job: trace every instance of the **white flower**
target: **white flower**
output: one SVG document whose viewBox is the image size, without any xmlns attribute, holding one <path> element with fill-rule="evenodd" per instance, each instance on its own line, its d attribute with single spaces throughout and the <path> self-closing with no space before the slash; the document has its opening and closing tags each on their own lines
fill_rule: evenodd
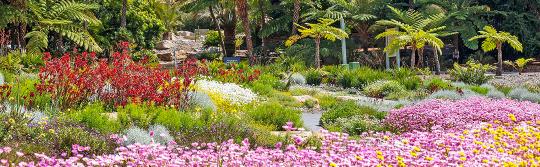
<svg viewBox="0 0 540 167">
<path fill-rule="evenodd" d="M 229 101 L 234 104 L 245 104 L 249 103 L 253 101 L 257 98 L 257 95 L 250 90 L 242 87 L 239 85 L 232 83 L 221 83 L 217 81 L 202 80 L 198 80 L 200 81 L 197 81 L 197 88 L 202 91 L 205 91 L 219 94 L 220 95 L 225 99 Z"/>
</svg>

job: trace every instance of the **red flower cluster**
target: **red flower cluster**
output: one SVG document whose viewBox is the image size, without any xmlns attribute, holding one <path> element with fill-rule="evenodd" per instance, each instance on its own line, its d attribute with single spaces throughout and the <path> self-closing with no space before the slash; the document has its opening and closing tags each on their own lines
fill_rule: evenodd
<svg viewBox="0 0 540 167">
<path fill-rule="evenodd" d="M 132 61 L 127 51 L 128 44 L 122 43 L 123 51 L 114 53 L 110 63 L 105 59 L 97 60 L 94 53 L 84 53 L 74 55 L 75 59 L 73 62 L 69 54 L 65 54 L 59 58 L 51 59 L 50 54 L 45 53 L 45 65 L 40 71 L 39 75 L 41 82 L 38 86 L 38 91 L 42 93 L 49 93 L 58 107 L 63 108 L 67 108 L 82 104 L 89 101 L 96 100 L 103 100 L 106 104 L 119 105 L 125 105 L 130 102 L 152 102 L 161 105 L 174 105 L 180 107 L 184 107 L 187 105 L 188 93 L 192 88 L 190 86 L 196 76 L 207 71 L 195 60 L 189 59 L 180 67 L 172 72 L 156 67 L 147 66 L 143 61 L 139 63 Z"/>
<path fill-rule="evenodd" d="M 254 81 L 258 79 L 260 75 L 260 70 L 256 69 L 253 70 L 248 68 L 243 68 L 232 63 L 230 68 L 220 68 L 217 73 L 218 74 L 214 74 L 214 78 L 215 78 L 220 81 L 224 82 L 239 83 L 246 83 Z"/>
</svg>

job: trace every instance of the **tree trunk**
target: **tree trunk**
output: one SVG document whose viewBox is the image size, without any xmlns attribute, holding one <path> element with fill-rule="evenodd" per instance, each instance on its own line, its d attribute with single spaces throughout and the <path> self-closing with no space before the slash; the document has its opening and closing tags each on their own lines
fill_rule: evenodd
<svg viewBox="0 0 540 167">
<path fill-rule="evenodd" d="M 415 66 L 416 61 L 415 63 L 416 52 L 416 48 L 414 47 L 412 47 L 411 56 L 411 66 L 410 64 L 412 70 L 413 68 L 414 70 Z"/>
<path fill-rule="evenodd" d="M 436 67 L 436 75 L 440 75 L 441 70 L 440 67 L 440 63 L 438 53 L 438 51 L 434 49 L 434 59 Z"/>
<path fill-rule="evenodd" d="M 414 10 L 414 4 L 415 6 L 414 0 L 409 0 L 408 6 L 409 4 L 409 10 Z"/>
<path fill-rule="evenodd" d="M 260 30 L 261 32 L 263 29 L 263 28 L 266 24 L 266 14 L 264 6 L 264 1 L 260 0 L 258 2 L 258 6 L 261 13 L 261 16 L 259 24 Z M 261 37 L 261 48 L 263 57 L 266 56 L 266 39 L 265 37 Z"/>
<path fill-rule="evenodd" d="M 209 7 L 209 12 L 211 17 L 213 21 L 216 26 L 218 33 L 218 35 L 220 39 L 220 45 L 222 52 L 223 56 L 224 56 L 228 55 L 225 53 L 227 53 L 225 48 L 223 34 L 222 36 L 220 22 L 216 19 L 214 11 L 212 6 Z"/>
<path fill-rule="evenodd" d="M 417 67 L 422 68 L 424 67 L 424 48 L 419 48 L 418 51 L 418 63 Z"/>
<path fill-rule="evenodd" d="M 231 57 L 234 55 L 235 51 L 235 28 L 236 24 L 224 24 L 222 28 L 223 28 L 224 32 L 224 46 L 226 54 L 225 56 L 227 57 Z"/>
<path fill-rule="evenodd" d="M 320 37 L 317 37 L 315 40 L 315 45 L 316 49 L 315 56 L 315 65 L 317 69 L 320 69 L 321 65 L 320 54 Z"/>
<path fill-rule="evenodd" d="M 249 17 L 247 12 L 248 10 L 247 4 L 247 0 L 236 0 L 236 4 L 238 15 L 239 15 L 242 22 L 245 35 L 245 38 L 247 50 L 247 54 L 249 61 L 250 65 L 254 65 L 253 49 L 253 45 L 252 41 L 251 34 L 250 26 L 248 17 Z"/>
<path fill-rule="evenodd" d="M 296 24 L 298 24 L 299 20 L 301 7 L 300 0 L 294 0 L 294 4 L 292 5 L 294 5 L 293 14 L 293 23 L 291 33 L 292 35 L 296 35 L 297 33 L 297 28 Z"/>
<path fill-rule="evenodd" d="M 454 36 L 453 34 L 453 43 L 454 47 L 453 58 L 455 62 L 459 63 L 460 54 L 459 49 L 459 34 L 455 34 Z"/>
<path fill-rule="evenodd" d="M 496 76 L 502 76 L 503 69 L 501 68 L 503 68 L 502 53 L 502 44 L 500 43 L 497 44 L 498 58 L 498 67 L 496 71 Z"/>
<path fill-rule="evenodd" d="M 122 7 L 121 12 L 120 25 L 122 28 L 126 28 L 126 17 L 127 7 L 128 3 L 127 5 L 127 0 L 122 0 Z"/>
</svg>

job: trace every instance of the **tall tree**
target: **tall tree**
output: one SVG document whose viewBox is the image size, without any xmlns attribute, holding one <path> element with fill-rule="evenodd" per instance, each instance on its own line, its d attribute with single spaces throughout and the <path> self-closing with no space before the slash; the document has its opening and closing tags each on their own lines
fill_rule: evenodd
<svg viewBox="0 0 540 167">
<path fill-rule="evenodd" d="M 502 69 L 503 63 L 502 56 L 503 58 L 502 51 L 502 45 L 505 43 L 509 43 L 512 48 L 520 52 L 523 51 L 523 47 L 517 36 L 515 36 L 507 32 L 502 31 L 498 31 L 493 27 L 489 25 L 484 27 L 483 31 L 479 31 L 479 35 L 475 36 L 468 40 L 472 41 L 480 39 L 485 39 L 482 43 L 482 49 L 486 52 L 491 51 L 497 49 L 498 54 L 498 67 L 496 71 L 496 76 L 501 76 L 502 74 Z"/>
<path fill-rule="evenodd" d="M 225 56 L 233 56 L 235 53 L 235 41 L 236 37 L 235 37 L 237 21 L 237 18 L 235 10 L 235 1 L 225 0 L 189 0 L 183 5 L 182 9 L 187 12 L 205 12 L 211 7 L 215 14 L 216 25 L 218 21 L 223 30 L 224 36 L 223 41 L 224 39 L 224 46 L 226 54 Z"/>
<path fill-rule="evenodd" d="M 460 47 L 460 41 L 462 41 L 463 45 L 470 49 L 474 50 L 478 49 L 478 41 L 469 41 L 470 38 L 477 35 L 477 31 L 483 28 L 488 22 L 481 17 L 494 12 L 490 12 L 490 8 L 485 5 L 481 5 L 474 0 L 423 0 L 418 3 L 429 10 L 429 8 L 442 12 L 446 14 L 447 18 L 444 24 L 448 26 L 448 28 L 458 32 L 452 36 L 452 42 L 454 47 L 453 56 L 455 59 L 459 60 L 460 56 L 459 45 Z"/>
<path fill-rule="evenodd" d="M 247 48 L 247 55 L 249 59 L 250 65 L 253 65 L 254 63 L 253 50 L 253 45 L 251 35 L 251 30 L 247 10 L 248 12 L 248 7 L 247 0 L 236 0 L 236 4 L 237 12 L 242 22 L 243 27 L 245 35 L 246 44 Z"/>
<path fill-rule="evenodd" d="M 164 26 L 165 30 L 165 32 L 163 35 L 163 39 L 167 40 L 171 40 L 172 38 L 173 33 L 176 28 L 176 27 L 180 25 L 182 20 L 182 15 L 181 11 L 179 11 L 181 5 L 182 4 L 173 0 L 154 0 L 153 3 L 154 8 L 156 12 L 157 16 L 162 22 Z"/>
<path fill-rule="evenodd" d="M 128 0 L 122 0 L 122 5 L 121 14 L 120 21 L 120 25 L 122 28 L 126 28 L 127 21 L 126 20 L 126 16 L 128 4 Z"/>
<path fill-rule="evenodd" d="M 335 20 L 329 19 L 319 19 L 317 24 L 310 23 L 306 23 L 307 27 L 302 26 L 298 24 L 300 35 L 293 35 L 289 37 L 285 43 L 286 46 L 290 46 L 295 43 L 299 40 L 306 38 L 314 38 L 316 50 L 315 55 L 315 68 L 321 68 L 320 51 L 320 43 L 322 38 L 327 40 L 334 41 L 337 39 L 341 39 L 348 38 L 348 34 L 344 31 L 331 25 L 336 22 Z"/>
<path fill-rule="evenodd" d="M 360 48 L 363 48 L 364 52 L 367 52 L 370 45 L 371 40 L 370 33 L 371 26 L 374 22 L 377 17 L 375 14 L 376 12 L 381 10 L 386 7 L 387 2 L 380 0 L 328 0 L 334 5 L 326 9 L 319 9 L 315 8 L 305 15 L 309 16 L 306 19 L 320 18 L 345 19 L 346 22 L 353 27 L 360 36 Z"/>
<path fill-rule="evenodd" d="M 416 62 L 416 51 L 423 51 L 424 46 L 427 44 L 433 46 L 440 53 L 444 43 L 437 37 L 449 34 L 441 31 L 447 27 L 443 26 L 438 26 L 445 18 L 444 14 L 441 13 L 425 16 L 419 12 L 414 10 L 403 11 L 390 6 L 388 6 L 399 21 L 394 19 L 388 20 L 381 20 L 377 21 L 378 25 L 394 27 L 399 29 L 391 29 L 376 36 L 376 39 L 393 36 L 395 38 L 386 46 L 385 51 L 391 54 L 397 52 L 400 48 L 408 45 L 411 46 L 411 68 L 415 68 Z M 423 56 L 422 52 L 419 56 L 419 65 L 423 65 Z"/>
<path fill-rule="evenodd" d="M 300 0 L 293 0 L 293 20 L 292 29 L 291 31 L 292 35 L 296 35 L 297 33 L 297 24 L 299 23 L 301 7 L 301 3 Z"/>
</svg>

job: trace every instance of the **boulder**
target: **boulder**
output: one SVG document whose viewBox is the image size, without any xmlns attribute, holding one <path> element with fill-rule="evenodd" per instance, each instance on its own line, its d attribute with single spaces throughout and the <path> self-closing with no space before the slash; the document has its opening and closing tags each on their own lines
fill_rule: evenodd
<svg viewBox="0 0 540 167">
<path fill-rule="evenodd" d="M 157 53 L 158 58 L 162 61 L 173 61 L 173 52 L 171 51 L 169 52 L 167 52 Z M 181 60 L 185 59 L 190 54 L 183 50 L 179 50 L 175 52 L 177 60 Z"/>
<path fill-rule="evenodd" d="M 161 50 L 165 50 L 173 48 L 175 45 L 175 43 L 173 41 L 169 40 L 165 40 L 158 42 L 156 45 L 156 49 Z"/>
</svg>

